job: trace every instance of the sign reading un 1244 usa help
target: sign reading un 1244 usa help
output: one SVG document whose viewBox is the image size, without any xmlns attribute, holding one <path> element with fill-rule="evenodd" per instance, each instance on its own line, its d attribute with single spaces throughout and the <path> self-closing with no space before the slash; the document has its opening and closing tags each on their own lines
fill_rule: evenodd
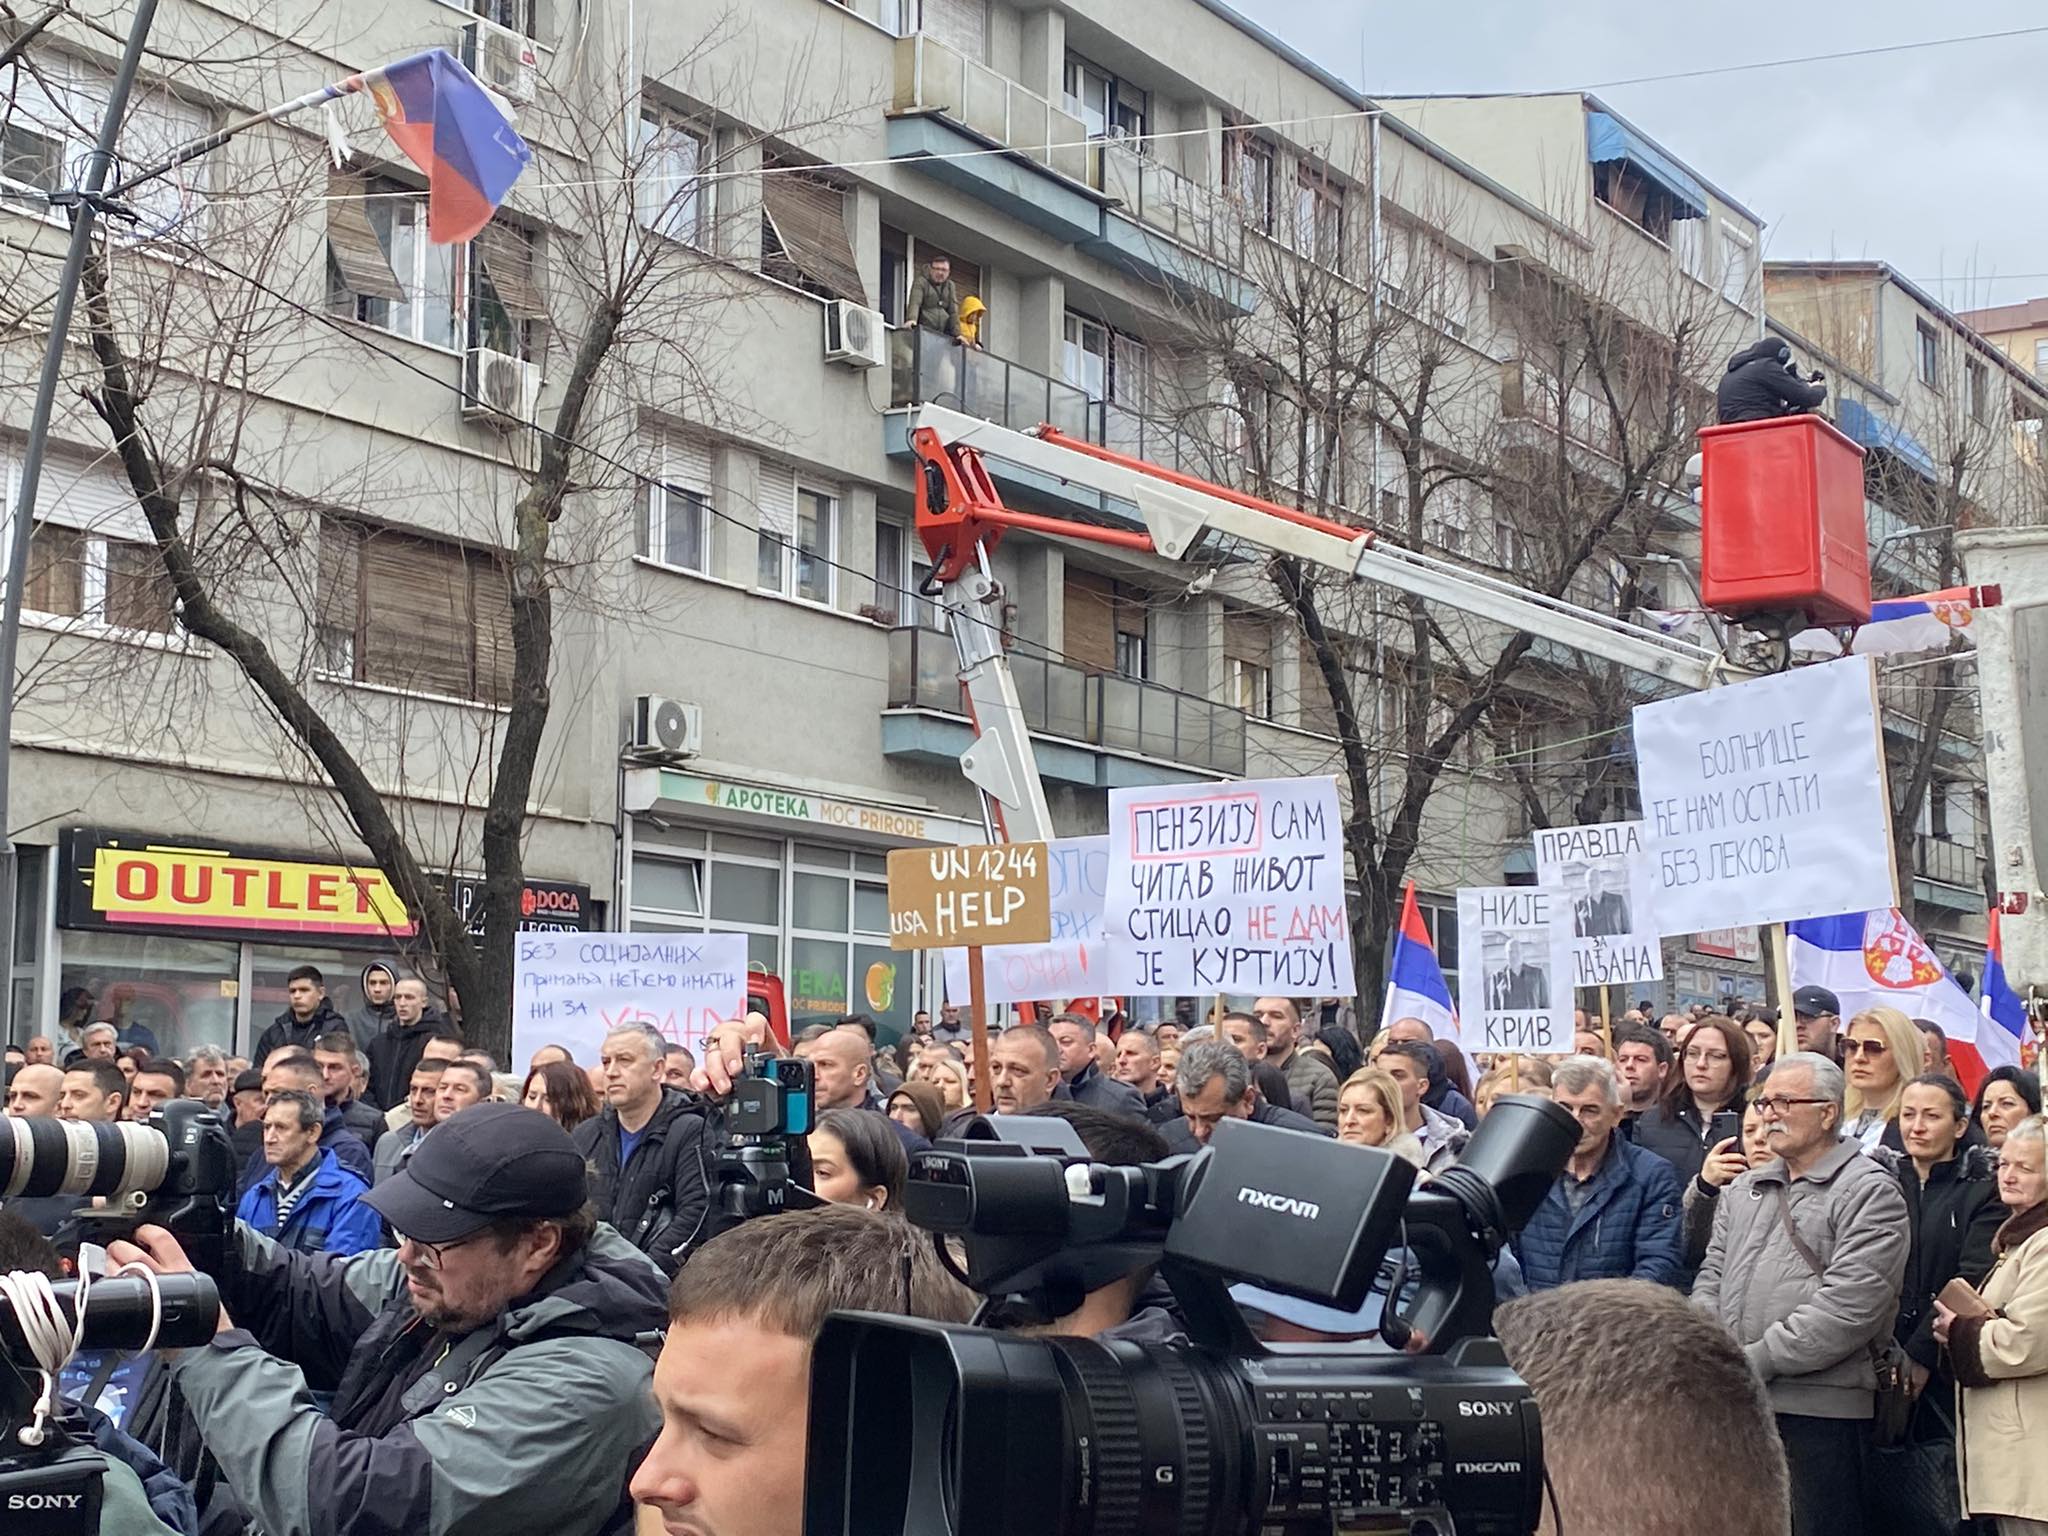
<svg viewBox="0 0 2048 1536">
<path fill-rule="evenodd" d="M 1105 919 L 1106 994 L 1235 994 L 1348 995 L 1355 986 L 1343 880 L 1342 821 L 1334 779 L 1323 777 L 1113 789 L 1109 793 L 1109 859 Z"/>
</svg>

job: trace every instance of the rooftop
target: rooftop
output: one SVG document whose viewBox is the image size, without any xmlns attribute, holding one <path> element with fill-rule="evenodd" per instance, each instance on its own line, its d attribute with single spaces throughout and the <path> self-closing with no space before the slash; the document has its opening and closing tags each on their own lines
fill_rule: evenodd
<svg viewBox="0 0 2048 1536">
<path fill-rule="evenodd" d="M 2048 325 L 2048 296 L 2012 304 L 1960 312 L 1958 318 L 1980 333 L 1987 335 Z"/>
</svg>

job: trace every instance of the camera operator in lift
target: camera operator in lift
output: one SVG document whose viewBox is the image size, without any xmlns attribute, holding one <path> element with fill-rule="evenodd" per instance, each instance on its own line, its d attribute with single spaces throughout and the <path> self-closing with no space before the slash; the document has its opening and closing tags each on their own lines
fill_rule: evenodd
<svg viewBox="0 0 2048 1536">
<path fill-rule="evenodd" d="M 1814 370 L 1802 381 L 1793 365 L 1789 345 L 1776 337 L 1767 337 L 1732 355 L 1716 393 L 1717 417 L 1720 425 L 1759 421 L 1811 412 L 1825 400 L 1827 391 L 1823 374 Z"/>
</svg>

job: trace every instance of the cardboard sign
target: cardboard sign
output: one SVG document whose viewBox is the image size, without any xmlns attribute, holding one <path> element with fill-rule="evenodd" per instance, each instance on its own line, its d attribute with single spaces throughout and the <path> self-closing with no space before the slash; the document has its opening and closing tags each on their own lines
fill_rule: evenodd
<svg viewBox="0 0 2048 1536">
<path fill-rule="evenodd" d="M 1635 708 L 1634 733 L 1647 835 L 1654 915 L 1662 933 L 1681 934 L 1893 907 L 1898 905 L 1890 810 L 1880 741 L 1873 659 L 1852 657 Z"/>
<path fill-rule="evenodd" d="M 1105 938 L 1106 978 L 1099 991 L 1117 995 L 1208 994 L 1347 995 L 1355 986 L 1343 881 L 1342 821 L 1334 779 L 1324 777 L 1111 789 Z"/>
<path fill-rule="evenodd" d="M 1573 1043 L 1573 935 L 1571 910 L 1560 893 L 1537 886 L 1463 888 L 1458 891 L 1461 1039 L 1469 1051 L 1547 1054 L 1569 1053 Z"/>
<path fill-rule="evenodd" d="M 580 1066 L 596 1065 L 605 1034 L 625 1024 L 647 1024 L 701 1056 L 704 1039 L 720 1021 L 741 1017 L 746 1006 L 747 944 L 743 934 L 520 933 L 516 938 L 513 1007 L 513 1062 L 524 1063 L 539 1046 L 552 1043 L 566 1047 Z"/>
<path fill-rule="evenodd" d="M 1108 838 L 1100 836 L 1051 840 L 1047 842 L 1050 934 L 1045 944 L 995 946 L 985 951 L 986 1001 L 996 1004 L 1090 996 L 1100 992 L 1103 963 L 1101 947 L 1108 865 Z M 946 997 L 965 1004 L 970 993 L 966 949 L 952 947 L 944 953 Z"/>
<path fill-rule="evenodd" d="M 1651 912 L 1652 892 L 1640 821 L 1536 829 L 1534 839 L 1539 885 L 1554 891 L 1569 909 L 1573 939 L 1573 985 L 1579 987 L 1629 986 L 1663 976 L 1662 946 Z"/>
<path fill-rule="evenodd" d="M 924 949 L 956 945 L 1043 943 L 1051 937 L 1047 844 L 1038 842 L 893 850 L 887 855 L 891 948 Z"/>
</svg>

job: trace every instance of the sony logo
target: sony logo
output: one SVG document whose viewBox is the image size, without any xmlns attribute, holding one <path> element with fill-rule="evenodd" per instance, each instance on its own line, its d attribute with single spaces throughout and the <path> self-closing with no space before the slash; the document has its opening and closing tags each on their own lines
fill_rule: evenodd
<svg viewBox="0 0 2048 1536">
<path fill-rule="evenodd" d="M 1316 1203 L 1252 1188 L 1247 1186 L 1239 1188 L 1237 1202 L 1311 1221 L 1319 1217 L 1320 1206 Z"/>
<path fill-rule="evenodd" d="M 7 1497 L 7 1508 L 11 1511 L 52 1510 L 78 1509 L 84 1503 L 85 1495 L 81 1493 L 14 1493 Z"/>
<path fill-rule="evenodd" d="M 1490 1417 L 1511 1416 L 1515 1411 L 1516 1405 L 1510 1402 L 1460 1401 L 1457 1406 L 1459 1415 L 1463 1417 Z"/>
<path fill-rule="evenodd" d="M 1492 1462 L 1471 1462 L 1454 1464 L 1454 1472 L 1458 1475 L 1518 1475 L 1521 1471 L 1521 1463 L 1517 1461 L 1494 1461 Z"/>
</svg>

